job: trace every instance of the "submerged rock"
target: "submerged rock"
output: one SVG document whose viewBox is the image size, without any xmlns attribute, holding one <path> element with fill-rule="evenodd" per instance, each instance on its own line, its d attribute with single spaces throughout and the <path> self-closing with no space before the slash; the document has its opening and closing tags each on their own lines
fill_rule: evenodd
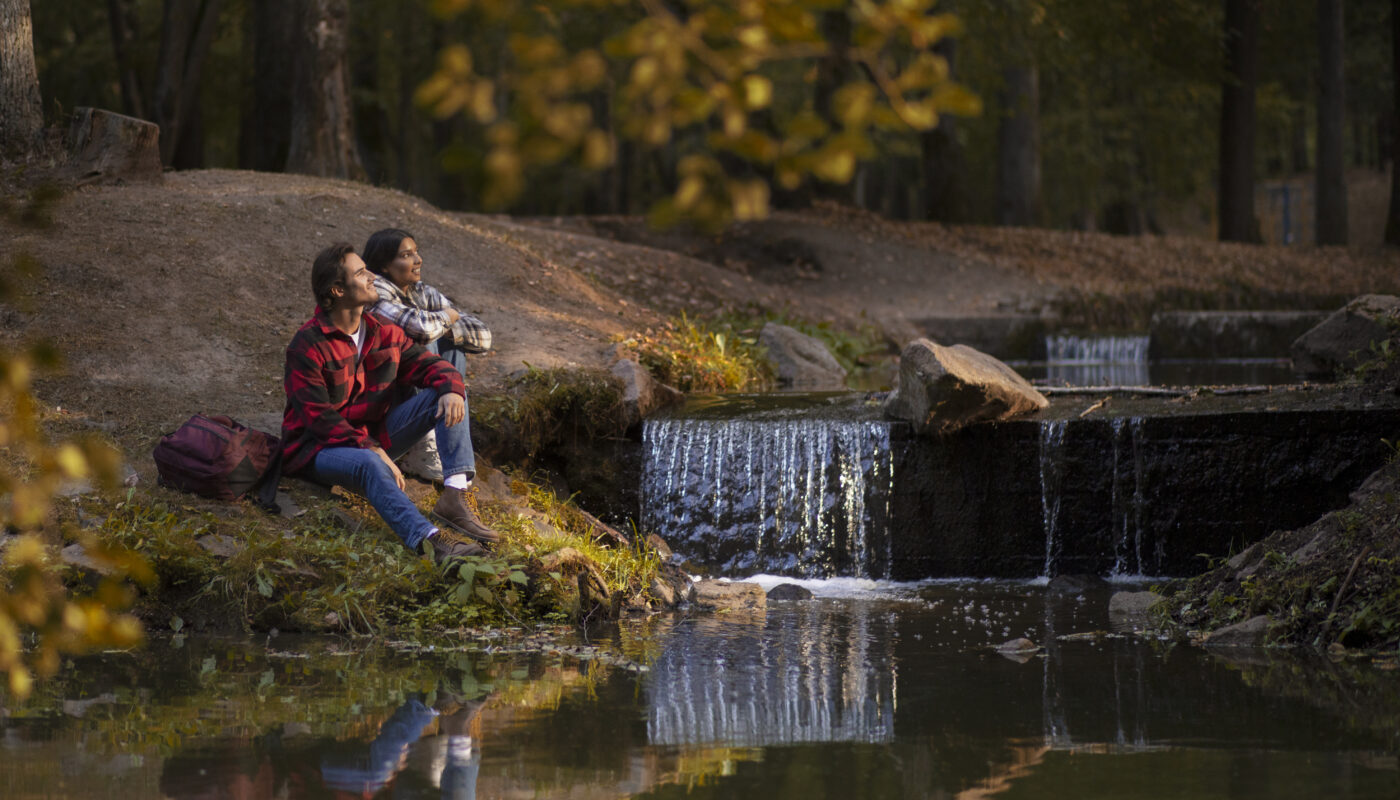
<svg viewBox="0 0 1400 800">
<path fill-rule="evenodd" d="M 1267 615 L 1259 615 L 1238 623 L 1211 632 L 1205 639 L 1203 643 L 1208 646 L 1235 647 L 1259 647 L 1264 644 L 1268 628 L 1272 621 Z"/>
<path fill-rule="evenodd" d="M 774 364 L 779 385 L 784 388 L 815 390 L 841 390 L 845 388 L 846 371 L 821 341 L 788 326 L 770 322 L 760 331 L 760 340 Z"/>
<path fill-rule="evenodd" d="M 1353 368 L 1373 355 L 1371 346 L 1391 339 L 1400 320 L 1400 297 L 1385 295 L 1364 295 L 1355 299 L 1295 340 L 1291 348 L 1294 370 L 1301 374 L 1314 377 L 1330 377 L 1342 370 Z"/>
<path fill-rule="evenodd" d="M 798 601 L 811 599 L 814 595 L 810 590 L 796 584 L 787 583 L 776 586 L 767 593 L 768 600 L 787 601 Z"/>
<path fill-rule="evenodd" d="M 1126 616 L 1131 617 L 1144 616 L 1155 606 L 1164 601 L 1164 597 L 1156 592 L 1150 591 L 1127 592 L 1115 592 L 1110 598 L 1108 608 L 1110 616 Z"/>
<path fill-rule="evenodd" d="M 999 360 L 964 345 L 944 347 L 926 339 L 917 339 L 906 346 L 901 357 L 899 385 L 886 402 L 884 412 L 887 417 L 910 421 L 920 433 L 941 436 L 977 422 L 1006 420 L 1046 408 L 1049 401 L 1020 375 Z"/>
</svg>

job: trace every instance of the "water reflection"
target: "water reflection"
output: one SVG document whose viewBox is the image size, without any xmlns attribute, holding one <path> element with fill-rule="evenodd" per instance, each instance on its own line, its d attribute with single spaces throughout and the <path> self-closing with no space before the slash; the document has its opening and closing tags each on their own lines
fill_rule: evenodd
<svg viewBox="0 0 1400 800">
<path fill-rule="evenodd" d="M 894 735 L 897 671 L 893 655 L 894 625 L 890 613 L 861 605 L 850 613 L 837 616 L 810 606 L 748 626 L 738 626 L 724 619 L 694 620 L 674 631 L 646 681 L 648 708 L 647 740 L 656 745 L 715 743 L 737 746 L 792 744 L 802 742 L 888 742 Z"/>
<path fill-rule="evenodd" d="M 1093 632 L 1108 626 L 1103 597 L 1095 588 L 1058 593 L 1045 587 L 994 583 L 940 583 L 900 590 L 894 598 L 773 603 L 766 616 L 658 618 L 592 633 L 593 641 L 647 664 L 649 670 L 611 668 L 574 650 L 524 654 L 394 649 L 368 643 L 231 641 L 158 642 L 150 652 L 81 659 L 24 704 L 6 701 L 0 714 L 0 798 L 55 798 L 566 797 L 744 798 L 819 800 L 823 798 L 1394 797 L 1400 784 L 1395 749 L 1400 727 L 1400 688 L 1391 672 L 1356 663 L 1318 663 L 1279 654 L 1220 655 Z M 1012 659 L 986 646 L 1025 635 L 1044 649 Z"/>
</svg>

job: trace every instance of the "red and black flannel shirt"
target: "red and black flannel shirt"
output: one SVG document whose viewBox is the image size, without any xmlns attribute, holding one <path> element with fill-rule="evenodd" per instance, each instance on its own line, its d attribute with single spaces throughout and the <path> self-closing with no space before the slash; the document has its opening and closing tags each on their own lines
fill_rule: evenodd
<svg viewBox="0 0 1400 800">
<path fill-rule="evenodd" d="M 309 465 L 318 451 L 330 447 L 389 447 L 383 422 L 400 389 L 429 388 L 442 395 L 451 392 L 466 396 L 461 374 L 447 362 L 408 339 L 403 329 L 364 313 L 361 324 L 366 326 L 362 355 L 357 361 L 353 338 L 333 326 L 324 311 L 320 310 L 297 331 L 287 349 L 284 385 L 287 399 L 282 430 L 283 472 L 294 473 Z"/>
</svg>

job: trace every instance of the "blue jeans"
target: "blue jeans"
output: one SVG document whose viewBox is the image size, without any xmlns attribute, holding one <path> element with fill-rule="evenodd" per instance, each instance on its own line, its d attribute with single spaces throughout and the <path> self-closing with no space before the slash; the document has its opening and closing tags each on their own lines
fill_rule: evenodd
<svg viewBox="0 0 1400 800">
<path fill-rule="evenodd" d="M 388 465 L 372 451 L 353 447 L 331 447 L 317 452 L 306 476 L 323 485 L 339 485 L 364 496 L 405 545 L 416 550 L 423 539 L 437 527 L 428 520 L 398 486 Z M 469 479 L 475 475 L 475 465 L 467 414 L 456 426 L 448 427 L 437 420 L 437 394 L 433 391 L 421 391 L 390 410 L 384 421 L 390 444 L 386 451 L 391 458 L 399 457 L 434 428 L 437 432 L 437 445 L 445 476 L 465 473 Z"/>
</svg>

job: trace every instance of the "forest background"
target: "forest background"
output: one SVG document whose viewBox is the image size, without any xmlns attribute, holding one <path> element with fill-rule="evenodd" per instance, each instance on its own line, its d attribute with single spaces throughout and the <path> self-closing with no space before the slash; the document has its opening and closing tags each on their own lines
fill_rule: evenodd
<svg viewBox="0 0 1400 800">
<path fill-rule="evenodd" d="M 926 48 L 935 128 L 916 115 L 882 119 L 843 138 L 828 135 L 795 177 L 773 155 L 809 117 L 849 135 L 850 84 L 881 81 L 854 53 L 862 44 L 843 3 L 794 4 L 819 8 L 818 49 L 763 62 L 740 77 L 743 108 L 745 129 L 715 156 L 715 130 L 729 125 L 722 111 L 678 119 L 649 115 L 637 87 L 651 53 L 628 37 L 647 16 L 686 19 L 722 6 L 742 18 L 746 4 L 567 2 L 540 5 L 434 0 L 42 0 L 32 3 L 35 56 L 47 120 L 61 123 L 76 105 L 114 109 L 160 123 L 163 160 L 172 168 L 233 167 L 347 177 L 398 188 L 453 210 L 497 210 L 523 215 L 652 213 L 662 222 L 677 218 L 676 202 L 720 222 L 761 213 L 768 203 L 798 208 L 817 198 L 838 200 L 894 218 L 1140 233 L 1177 233 L 1248 241 L 1377 244 L 1383 237 L 1395 135 L 1394 4 L 1385 0 L 961 0 L 899 4 L 922 18 L 952 12 L 958 21 L 930 30 L 926 42 L 896 42 L 882 53 L 904 82 Z M 718 194 L 723 213 L 681 195 L 688 180 Z M 295 145 L 298 125 L 322 128 L 316 151 Z M 773 39 L 779 3 L 767 3 L 762 22 Z M 580 60 L 583 52 L 602 53 L 603 62 Z"/>
</svg>

